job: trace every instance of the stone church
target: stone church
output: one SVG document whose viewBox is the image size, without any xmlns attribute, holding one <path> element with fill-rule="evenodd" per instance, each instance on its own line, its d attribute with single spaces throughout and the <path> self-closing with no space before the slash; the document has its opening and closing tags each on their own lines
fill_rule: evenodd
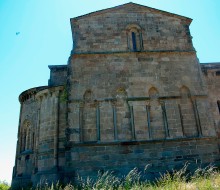
<svg viewBox="0 0 220 190">
<path fill-rule="evenodd" d="M 163 172 L 182 168 L 185 163 L 189 163 L 189 170 L 209 164 L 219 164 L 220 158 L 218 143 L 220 124 L 219 114 L 220 110 L 220 63 L 199 63 L 192 41 L 192 37 L 189 29 L 192 19 L 182 16 L 133 3 L 128 3 L 119 6 L 83 15 L 70 20 L 72 32 L 73 46 L 67 65 L 50 65 L 50 78 L 47 86 L 35 87 L 20 93 L 19 100 L 21 105 L 19 123 L 16 155 L 13 173 L 12 186 L 24 185 L 31 183 L 35 185 L 41 181 L 76 181 L 78 175 L 85 177 L 95 177 L 99 171 L 113 171 L 116 176 L 125 175 L 136 166 L 142 172 L 147 164 L 146 179 L 153 179 Z"/>
</svg>

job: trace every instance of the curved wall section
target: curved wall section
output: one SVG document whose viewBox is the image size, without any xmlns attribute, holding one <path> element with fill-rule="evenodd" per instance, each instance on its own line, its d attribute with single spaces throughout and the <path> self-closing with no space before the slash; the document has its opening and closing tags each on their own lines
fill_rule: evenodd
<svg viewBox="0 0 220 190">
<path fill-rule="evenodd" d="M 49 179 L 48 175 L 55 179 L 56 179 L 58 169 L 60 171 L 64 165 L 64 149 L 65 133 L 59 131 L 65 131 L 66 121 L 66 100 L 62 98 L 64 88 L 62 85 L 57 87 L 47 87 L 30 89 L 22 93 L 19 97 L 21 104 L 21 109 L 19 125 L 16 158 L 13 175 L 12 186 L 18 188 L 25 185 L 41 181 L 45 179 Z"/>
</svg>

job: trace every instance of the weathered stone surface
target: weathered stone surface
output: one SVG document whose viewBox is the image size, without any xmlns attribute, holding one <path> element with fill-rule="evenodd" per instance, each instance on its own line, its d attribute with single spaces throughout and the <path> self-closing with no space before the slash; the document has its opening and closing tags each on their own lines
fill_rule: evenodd
<svg viewBox="0 0 220 190">
<path fill-rule="evenodd" d="M 188 18 L 131 3 L 71 19 L 74 46 L 67 65 L 49 66 L 51 72 L 48 86 L 31 89 L 22 93 L 19 98 L 21 105 L 15 166 L 13 174 L 12 188 L 24 186 L 31 182 L 35 185 L 41 181 L 55 182 L 59 180 L 65 182 L 76 180 L 77 175 L 95 177 L 98 171 L 105 171 L 110 170 L 119 176 L 126 174 L 135 167 L 142 170 L 148 165 L 146 179 L 153 179 L 167 170 L 179 169 L 187 162 L 191 164 L 189 169 L 193 170 L 198 166 L 205 166 L 211 163 L 219 164 L 220 155 L 218 145 L 220 130 L 219 121 L 220 99 L 219 95 L 220 77 L 220 64 L 200 65 L 191 41 L 189 26 L 192 20 Z"/>
<path fill-rule="evenodd" d="M 219 138 L 220 136 L 220 120 L 219 116 L 220 112 L 220 74 L 220 63 L 206 63 L 208 64 L 203 63 L 201 66 L 203 72 L 204 80 L 203 82 L 207 85 L 207 91 L 209 98 L 208 97 L 208 102 L 204 102 L 208 108 L 208 111 L 204 112 L 204 114 L 208 115 L 211 119 L 212 123 L 213 121 Z M 204 121 L 200 122 L 204 124 L 205 123 L 210 121 Z M 207 127 L 206 129 L 206 133 L 209 133 L 209 131 Z M 214 122 L 213 120 L 214 118 Z"/>
</svg>

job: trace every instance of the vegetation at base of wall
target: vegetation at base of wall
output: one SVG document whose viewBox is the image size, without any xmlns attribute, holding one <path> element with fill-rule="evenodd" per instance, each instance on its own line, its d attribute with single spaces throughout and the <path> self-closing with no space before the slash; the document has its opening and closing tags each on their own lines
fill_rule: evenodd
<svg viewBox="0 0 220 190">
<path fill-rule="evenodd" d="M 4 181 L 0 181 L 0 190 L 9 190 L 10 188 L 10 187 L 8 183 Z"/>
<path fill-rule="evenodd" d="M 65 85 L 64 84 L 64 88 L 62 92 L 61 93 L 60 97 L 60 101 L 63 103 L 67 102 L 68 96 L 67 90 L 67 86 Z"/>
<path fill-rule="evenodd" d="M 115 176 L 111 172 L 99 173 L 96 180 L 92 180 L 91 178 L 83 179 L 79 177 L 78 179 L 79 185 L 75 186 L 70 184 L 63 186 L 58 183 L 55 185 L 48 185 L 47 183 L 40 187 L 40 185 L 36 188 L 31 188 L 31 190 L 215 190 L 220 189 L 220 172 L 213 167 L 208 167 L 204 169 L 197 169 L 192 176 L 187 173 L 187 165 L 178 171 L 168 172 L 163 175 L 154 182 L 145 181 L 141 180 L 144 175 L 144 173 L 139 172 L 137 168 L 135 168 L 128 173 L 125 177 L 121 179 Z"/>
</svg>

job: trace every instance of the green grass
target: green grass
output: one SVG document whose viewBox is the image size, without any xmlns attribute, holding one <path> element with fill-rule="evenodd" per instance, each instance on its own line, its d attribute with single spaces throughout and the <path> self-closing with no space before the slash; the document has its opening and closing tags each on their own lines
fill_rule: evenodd
<svg viewBox="0 0 220 190">
<path fill-rule="evenodd" d="M 83 179 L 79 177 L 78 180 L 79 184 L 77 187 L 70 184 L 63 186 L 58 183 L 55 185 L 47 185 L 47 183 L 44 187 L 30 188 L 33 190 L 93 190 L 220 190 L 220 173 L 213 167 L 208 167 L 204 169 L 197 169 L 193 175 L 186 174 L 187 165 L 180 170 L 176 171 L 168 172 L 163 175 L 154 182 L 140 180 L 145 174 L 140 172 L 135 168 L 128 173 L 126 177 L 120 178 L 116 177 L 110 172 L 106 172 L 103 174 L 99 173 L 96 180 L 92 180 L 91 178 Z M 0 190 L 6 190 L 1 188 L 0 188 Z"/>
<path fill-rule="evenodd" d="M 7 182 L 3 181 L 0 181 L 0 190 L 8 190 L 10 187 Z"/>
</svg>

